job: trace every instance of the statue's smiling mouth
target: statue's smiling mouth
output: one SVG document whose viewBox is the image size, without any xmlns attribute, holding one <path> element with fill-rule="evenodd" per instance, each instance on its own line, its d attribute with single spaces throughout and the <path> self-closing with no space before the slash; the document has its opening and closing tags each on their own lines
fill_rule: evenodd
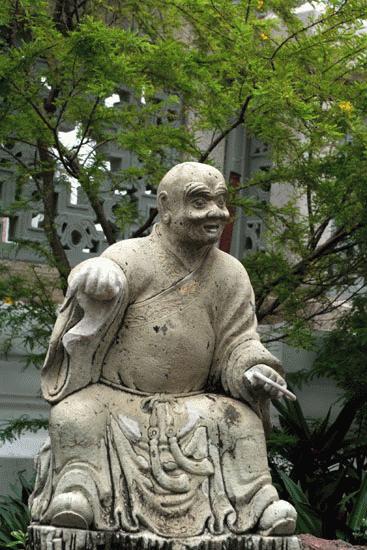
<svg viewBox="0 0 367 550">
<path fill-rule="evenodd" d="M 221 224 L 217 224 L 211 223 L 213 224 L 206 224 L 203 226 L 206 232 L 210 234 L 216 234 L 219 230 L 221 226 L 219 225 Z"/>
</svg>

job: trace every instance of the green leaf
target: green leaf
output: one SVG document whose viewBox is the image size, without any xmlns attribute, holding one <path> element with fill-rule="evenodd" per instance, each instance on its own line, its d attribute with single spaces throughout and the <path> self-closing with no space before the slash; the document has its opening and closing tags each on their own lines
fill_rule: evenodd
<svg viewBox="0 0 367 550">
<path fill-rule="evenodd" d="M 315 513 L 310 504 L 307 497 L 300 487 L 284 472 L 278 470 L 278 473 L 289 495 L 291 500 L 297 511 L 298 516 L 297 519 L 297 533 L 309 533 L 317 536 L 321 536 L 321 520 Z"/>
<path fill-rule="evenodd" d="M 351 513 L 348 521 L 348 525 L 353 531 L 359 528 L 362 524 L 362 520 L 367 518 L 367 474 L 365 474 L 362 483 L 361 487 L 357 495 L 355 504 Z"/>
<path fill-rule="evenodd" d="M 365 396 L 357 396 L 347 401 L 335 420 L 325 433 L 323 440 L 323 444 L 320 451 L 321 455 L 329 455 L 336 452 L 340 447 L 342 445 L 346 435 L 350 429 L 357 413 L 365 401 Z"/>
<path fill-rule="evenodd" d="M 301 407 L 298 401 L 290 401 L 288 400 L 284 403 L 282 403 L 278 400 L 274 400 L 272 403 L 277 410 L 281 413 L 280 421 L 284 427 L 289 429 L 291 433 L 296 434 L 300 439 L 305 440 L 310 440 L 311 435 L 306 419 L 304 415 Z"/>
</svg>

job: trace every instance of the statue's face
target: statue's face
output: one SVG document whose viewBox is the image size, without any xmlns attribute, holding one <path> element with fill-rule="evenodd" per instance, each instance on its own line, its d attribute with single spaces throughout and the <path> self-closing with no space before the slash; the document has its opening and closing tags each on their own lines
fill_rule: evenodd
<svg viewBox="0 0 367 550">
<path fill-rule="evenodd" d="M 226 204 L 227 189 L 223 178 L 217 174 L 207 173 L 196 177 L 180 188 L 180 191 L 176 194 L 174 202 L 171 206 L 171 217 L 170 230 L 180 242 L 190 241 L 197 245 L 213 244 L 220 239 L 223 229 L 229 218 L 229 214 Z"/>
</svg>

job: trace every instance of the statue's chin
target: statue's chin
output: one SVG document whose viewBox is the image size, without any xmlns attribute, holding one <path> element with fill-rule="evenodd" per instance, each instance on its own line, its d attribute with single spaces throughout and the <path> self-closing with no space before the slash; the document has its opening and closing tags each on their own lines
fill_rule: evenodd
<svg viewBox="0 0 367 550">
<path fill-rule="evenodd" d="M 218 242 L 219 238 L 211 238 L 205 237 L 207 238 L 196 238 L 191 240 L 191 245 L 193 249 L 200 249 L 207 246 L 212 246 L 216 244 Z"/>
<path fill-rule="evenodd" d="M 221 230 L 220 232 L 210 233 L 205 233 L 199 237 L 197 237 L 196 242 L 202 246 L 205 245 L 213 245 L 217 243 L 220 239 L 222 232 Z"/>
<path fill-rule="evenodd" d="M 210 228 L 206 228 L 205 226 L 190 234 L 186 234 L 186 239 L 185 237 L 186 243 L 189 239 L 193 246 L 194 245 L 201 247 L 207 245 L 213 245 L 217 243 L 220 239 L 223 231 L 223 227 Z"/>
</svg>

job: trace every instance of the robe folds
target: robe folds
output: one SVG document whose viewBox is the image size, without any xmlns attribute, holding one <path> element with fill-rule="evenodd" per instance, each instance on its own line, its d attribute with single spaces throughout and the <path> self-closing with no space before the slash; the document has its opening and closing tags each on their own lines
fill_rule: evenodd
<svg viewBox="0 0 367 550">
<path fill-rule="evenodd" d="M 257 334 L 253 292 L 245 270 L 237 260 L 213 247 L 208 247 L 192 272 L 185 270 L 172 249 L 164 247 L 157 228 L 150 237 L 121 242 L 109 248 L 98 261 L 119 275 L 122 290 L 112 301 L 99 303 L 79 293 L 67 296 L 58 318 L 42 374 L 43 395 L 52 405 L 50 419 L 50 443 L 46 443 L 39 456 L 37 481 L 31 504 L 32 521 L 43 523 L 52 522 L 54 498 L 69 491 L 81 491 L 93 509 L 94 529 L 121 529 L 130 533 L 146 528 L 159 535 L 185 537 L 201 534 L 206 530 L 218 534 L 227 531 L 242 533 L 254 529 L 265 508 L 279 497 L 272 485 L 267 463 L 265 442 L 259 402 L 243 380 L 244 370 L 261 363 L 280 369 L 279 362 L 262 345 Z"/>
</svg>

